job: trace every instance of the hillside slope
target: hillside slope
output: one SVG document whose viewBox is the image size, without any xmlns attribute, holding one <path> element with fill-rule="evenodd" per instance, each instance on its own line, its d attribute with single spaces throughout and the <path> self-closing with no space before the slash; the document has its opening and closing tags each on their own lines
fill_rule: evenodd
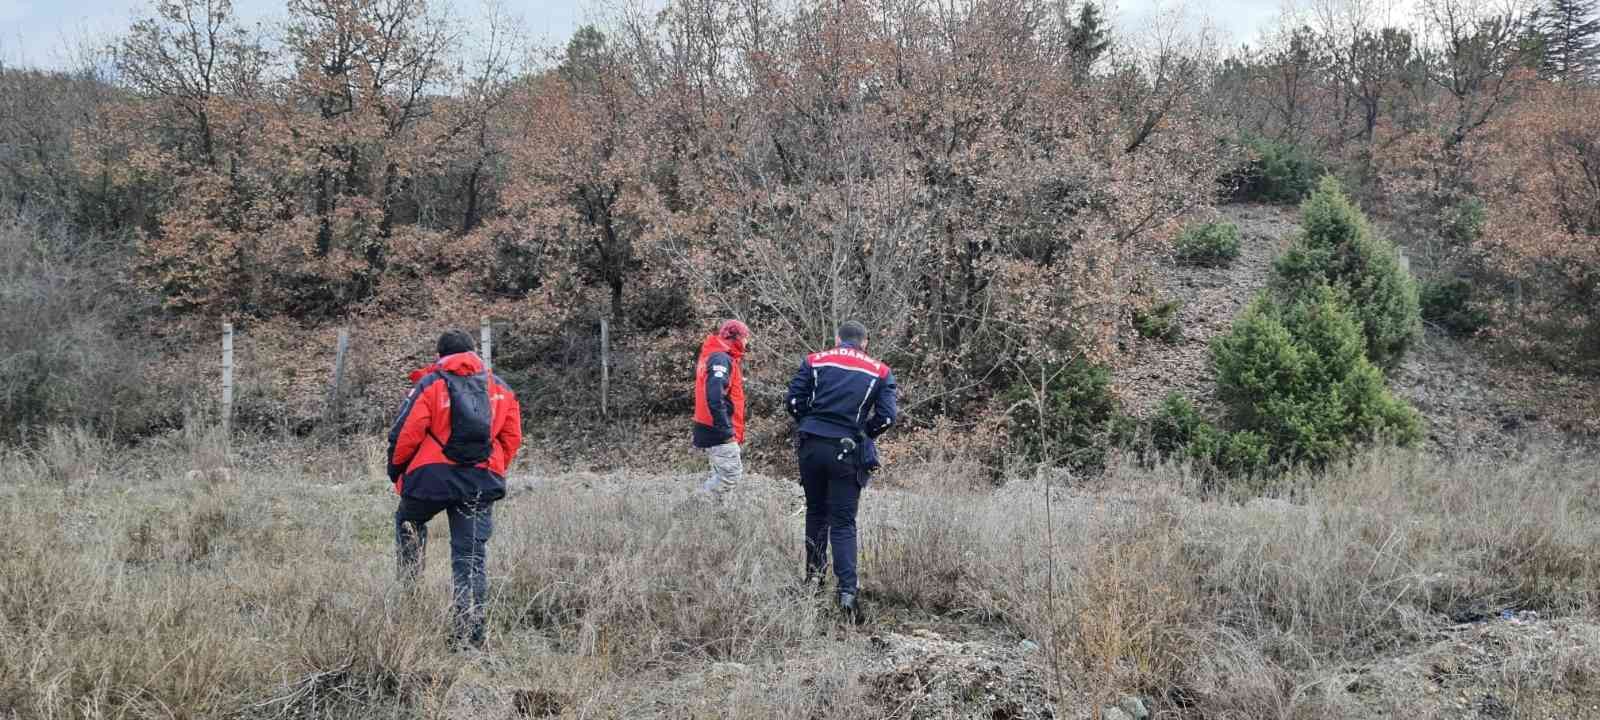
<svg viewBox="0 0 1600 720">
<path fill-rule="evenodd" d="M 1563 374 L 1506 353 L 1489 341 L 1459 338 L 1427 326 L 1421 339 L 1388 380 L 1392 388 L 1424 415 L 1431 450 L 1449 453 L 1477 450 L 1506 452 L 1532 441 L 1594 440 L 1600 437 L 1600 380 Z M 1242 204 L 1219 208 L 1221 217 L 1240 226 L 1242 255 L 1228 268 L 1204 268 L 1177 263 L 1170 255 L 1145 257 L 1147 295 L 1152 303 L 1175 299 L 1183 303 L 1178 314 L 1183 332 L 1182 341 L 1172 344 L 1131 334 L 1125 341 L 1131 360 L 1114 369 L 1114 377 L 1129 413 L 1146 417 L 1168 393 L 1182 392 L 1213 412 L 1219 412 L 1209 351 L 1210 340 L 1220 335 L 1267 284 L 1273 260 L 1289 245 L 1298 229 L 1296 209 L 1281 206 Z"/>
</svg>

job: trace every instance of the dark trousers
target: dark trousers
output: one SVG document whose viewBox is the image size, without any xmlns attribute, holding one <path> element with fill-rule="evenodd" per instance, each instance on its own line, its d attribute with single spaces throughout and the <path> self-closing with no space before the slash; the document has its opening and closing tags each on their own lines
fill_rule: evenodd
<svg viewBox="0 0 1600 720">
<path fill-rule="evenodd" d="M 449 524 L 453 586 L 453 640 L 481 647 L 484 636 L 484 612 L 488 586 L 486 571 L 486 545 L 492 533 L 492 501 L 438 502 L 402 497 L 395 515 L 398 576 L 402 584 L 413 585 L 424 567 L 428 531 L 425 523 L 442 511 L 446 512 Z"/>
<path fill-rule="evenodd" d="M 798 453 L 801 477 L 806 500 L 806 569 L 808 577 L 819 575 L 827 568 L 829 548 L 831 544 L 834 573 L 837 579 L 839 593 L 856 593 L 858 589 L 856 516 L 865 476 L 853 454 L 839 458 L 840 448 L 836 441 L 803 434 Z"/>
</svg>

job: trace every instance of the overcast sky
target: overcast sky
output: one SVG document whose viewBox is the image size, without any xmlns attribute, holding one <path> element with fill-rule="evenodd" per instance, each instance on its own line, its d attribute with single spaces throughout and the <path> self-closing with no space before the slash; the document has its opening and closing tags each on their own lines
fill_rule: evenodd
<svg viewBox="0 0 1600 720">
<path fill-rule="evenodd" d="M 7 63 L 60 67 L 68 64 L 74 48 L 89 40 L 108 37 L 125 29 L 133 18 L 148 9 L 150 0 L 0 0 L 0 55 Z M 520 18 L 535 40 L 549 45 L 562 45 L 576 27 L 593 18 L 595 6 L 608 0 L 503 0 L 503 6 Z M 1210 18 L 1216 27 L 1236 43 L 1253 39 L 1260 28 L 1271 23 L 1279 14 L 1282 0 L 1188 0 L 1188 9 Z M 284 17 L 285 0 L 234 0 L 236 12 L 247 21 L 272 23 Z M 1122 0 L 1112 4 L 1122 25 L 1139 26 L 1162 0 Z M 483 0 L 447 0 L 456 16 L 470 16 L 480 12 Z M 665 0 L 643 0 L 658 6 Z"/>
</svg>

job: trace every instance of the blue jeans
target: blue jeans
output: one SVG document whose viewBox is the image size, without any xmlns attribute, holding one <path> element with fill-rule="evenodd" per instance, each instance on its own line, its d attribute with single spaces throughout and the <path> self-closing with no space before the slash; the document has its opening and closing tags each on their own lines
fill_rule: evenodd
<svg viewBox="0 0 1600 720">
<path fill-rule="evenodd" d="M 838 593 L 854 593 L 858 592 L 856 519 L 861 491 L 864 487 L 866 474 L 860 467 L 854 454 L 840 459 L 840 447 L 835 440 L 803 434 L 799 452 L 800 472 L 806 500 L 806 571 L 808 577 L 819 575 L 827 568 L 830 544 Z"/>
<path fill-rule="evenodd" d="M 395 516 L 398 577 L 402 584 L 413 585 L 423 570 L 428 532 L 426 523 L 441 511 L 446 512 L 449 524 L 453 586 L 453 609 L 452 640 L 482 646 L 485 630 L 485 608 L 488 586 L 486 571 L 486 545 L 492 533 L 492 501 L 440 502 L 401 497 Z"/>
</svg>

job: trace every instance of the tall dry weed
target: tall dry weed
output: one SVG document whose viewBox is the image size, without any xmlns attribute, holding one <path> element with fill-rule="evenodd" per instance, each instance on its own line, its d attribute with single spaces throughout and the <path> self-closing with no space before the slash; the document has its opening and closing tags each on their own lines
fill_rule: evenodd
<svg viewBox="0 0 1600 720">
<path fill-rule="evenodd" d="M 1057 665 L 1063 714 L 1141 693 L 1166 717 L 1339 717 L 1349 713 L 1340 670 L 1412 653 L 1441 628 L 1518 609 L 1591 622 L 1597 609 L 1600 490 L 1594 458 L 1544 450 L 1511 461 L 1447 460 L 1384 451 L 1282 487 L 1278 497 L 1240 502 L 1201 494 L 1183 467 L 1119 468 L 1101 485 L 1068 487 L 1031 479 L 994 492 L 870 490 L 862 505 L 862 583 L 881 623 L 855 633 L 838 624 L 826 601 L 799 589 L 801 521 L 793 488 L 756 477 L 721 511 L 689 501 L 690 478 L 570 475 L 522 480 L 529 489 L 498 505 L 491 554 L 490 652 L 457 657 L 446 650 L 449 580 L 447 531 L 437 522 L 428 571 L 416 593 L 394 584 L 392 501 L 368 447 L 329 461 L 290 444 L 238 447 L 232 474 L 220 482 L 190 471 L 218 459 L 204 431 L 106 452 L 95 466 L 159 468 L 88 485 L 36 480 L 44 461 L 32 450 L 0 457 L 0 478 L 14 479 L 0 516 L 0 718 L 403 717 L 511 716 L 521 707 L 579 716 L 861 717 L 902 705 L 866 694 L 873 634 L 901 632 L 901 619 L 937 618 L 1013 644 L 1023 637 L 1044 646 L 1030 661 Z M 1576 646 L 1506 666 L 1521 692 L 1600 692 L 1595 654 Z M 56 442 L 97 447 L 63 433 Z"/>
<path fill-rule="evenodd" d="M 815 604 L 799 590 L 795 575 L 801 552 L 782 509 L 765 501 L 717 512 L 681 497 L 669 498 L 618 491 L 579 495 L 554 486 L 537 492 L 527 500 L 539 508 L 537 515 L 510 515 L 495 530 L 506 539 L 497 548 L 496 617 L 506 630 L 537 628 L 553 636 L 559 648 L 604 660 L 609 667 L 624 668 L 671 660 L 771 658 L 789 643 L 817 634 L 820 622 Z"/>
</svg>

